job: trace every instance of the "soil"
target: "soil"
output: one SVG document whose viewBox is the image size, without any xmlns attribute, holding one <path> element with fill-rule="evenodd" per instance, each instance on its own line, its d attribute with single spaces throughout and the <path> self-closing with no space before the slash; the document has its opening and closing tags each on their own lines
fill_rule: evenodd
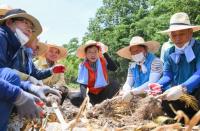
<svg viewBox="0 0 200 131">
<path fill-rule="evenodd" d="M 146 97 L 144 98 L 139 96 L 135 96 L 129 103 L 124 103 L 121 99 L 121 97 L 117 97 L 110 100 L 106 100 L 101 103 L 96 105 L 90 109 L 86 111 L 86 113 L 85 117 L 81 115 L 81 122 L 80 122 L 75 126 L 78 127 L 87 127 L 88 129 L 88 126 L 93 129 L 99 129 L 108 128 L 117 129 L 126 127 L 130 127 L 131 129 L 144 127 L 144 125 L 147 125 L 149 130 L 153 128 L 155 128 L 156 124 L 151 121 L 156 117 L 160 115 L 163 115 L 161 108 L 160 102 L 156 100 L 151 97 Z M 61 110 L 65 119 L 67 123 L 75 119 L 76 116 L 80 109 L 76 107 L 71 104 L 69 100 L 66 100 L 61 108 Z"/>
<path fill-rule="evenodd" d="M 161 117 L 164 115 L 161 106 L 161 102 L 153 97 L 147 96 L 148 97 L 135 96 L 131 101 L 127 103 L 123 102 L 121 97 L 117 96 L 112 99 L 105 100 L 105 101 L 92 107 L 88 105 L 87 99 L 82 103 L 86 103 L 79 108 L 72 105 L 69 100 L 66 100 L 60 108 L 61 111 L 66 122 L 66 124 L 61 124 L 57 121 L 53 115 L 52 119 L 53 121 L 47 123 L 46 128 L 39 131 L 63 131 L 67 130 L 80 131 L 151 131 L 149 130 L 156 131 L 192 131 L 196 131 L 200 128 L 197 126 L 189 130 L 185 130 L 185 128 L 181 126 L 181 124 L 176 122 L 174 119 L 167 119 L 167 123 L 163 123 L 162 120 L 166 120 L 166 117 Z M 197 123 L 200 117 L 200 111 L 196 116 L 196 122 L 191 119 L 193 123 Z M 193 124 L 193 126 L 197 124 Z"/>
</svg>

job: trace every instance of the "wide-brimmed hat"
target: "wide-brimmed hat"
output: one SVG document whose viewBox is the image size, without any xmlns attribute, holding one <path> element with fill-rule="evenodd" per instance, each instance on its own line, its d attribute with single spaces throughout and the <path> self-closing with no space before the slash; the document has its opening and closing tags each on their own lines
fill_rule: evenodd
<svg viewBox="0 0 200 131">
<path fill-rule="evenodd" d="M 56 44 L 47 44 L 48 48 L 48 49 L 52 47 L 53 48 L 55 48 L 59 50 L 59 55 L 58 59 L 62 59 L 66 57 L 67 55 L 67 49 L 63 47 L 55 45 Z"/>
<path fill-rule="evenodd" d="M 12 9 L 12 7 L 8 5 L 0 5 L 0 16 L 4 16 L 8 11 Z"/>
<path fill-rule="evenodd" d="M 47 44 L 46 44 L 42 42 L 37 42 L 36 47 L 37 45 L 36 49 L 37 47 L 37 54 L 35 55 L 39 56 L 43 56 L 48 50 L 48 48 Z"/>
<path fill-rule="evenodd" d="M 172 16 L 170 20 L 170 25 L 169 29 L 162 31 L 158 32 L 161 33 L 168 33 L 174 31 L 182 30 L 187 29 L 193 29 L 193 32 L 200 30 L 200 26 L 197 26 L 191 25 L 190 20 L 187 14 L 183 12 L 178 12 L 180 13 L 176 13 L 173 15 Z"/>
<path fill-rule="evenodd" d="M 107 46 L 104 44 L 103 43 L 92 40 L 88 40 L 84 45 L 82 45 L 77 49 L 76 56 L 80 58 L 85 58 L 86 54 L 85 55 L 85 50 L 88 46 L 92 46 L 93 45 L 99 47 L 99 45 L 103 46 L 100 48 L 104 48 L 104 51 L 107 52 L 108 50 L 108 46 Z"/>
<path fill-rule="evenodd" d="M 130 40 L 129 46 L 123 48 L 117 51 L 117 54 L 122 57 L 127 59 L 131 59 L 131 56 L 130 47 L 139 45 L 143 45 L 147 47 L 149 53 L 150 52 L 155 53 L 159 50 L 160 46 L 160 43 L 156 41 L 147 41 L 145 42 L 143 38 L 139 36 L 134 36 L 136 37 L 132 37 L 131 42 Z"/>
<path fill-rule="evenodd" d="M 21 9 L 13 9 L 9 11 L 0 19 L 0 24 L 1 24 L 5 21 L 12 18 L 24 18 L 30 21 L 31 22 L 32 22 L 34 29 L 33 35 L 36 37 L 37 36 L 42 32 L 42 27 L 40 23 L 36 18 L 29 14 L 25 11 Z"/>
</svg>

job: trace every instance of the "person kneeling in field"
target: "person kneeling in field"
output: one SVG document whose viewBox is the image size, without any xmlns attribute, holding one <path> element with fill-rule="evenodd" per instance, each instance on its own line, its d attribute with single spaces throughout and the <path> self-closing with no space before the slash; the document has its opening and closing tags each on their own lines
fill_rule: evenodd
<svg viewBox="0 0 200 131">
<path fill-rule="evenodd" d="M 130 45 L 121 49 L 117 52 L 118 55 L 124 58 L 132 60 L 132 61 L 128 69 L 128 73 L 126 81 L 120 94 L 124 94 L 122 98 L 125 102 L 129 102 L 133 97 L 135 95 L 146 93 L 148 89 L 148 84 L 153 82 L 157 82 L 160 78 L 162 74 L 163 66 L 161 60 L 154 55 L 153 53 L 157 52 L 158 51 L 160 46 L 158 42 L 156 41 L 149 41 L 145 42 L 143 38 L 139 36 L 134 36 L 130 42 Z"/>
<path fill-rule="evenodd" d="M 64 58 L 66 58 L 67 54 L 67 49 L 63 47 L 54 45 L 52 44 L 46 44 L 39 42 L 40 44 L 37 45 L 37 48 L 38 52 L 39 52 L 45 48 L 49 49 L 43 54 L 42 54 L 39 56 L 37 61 L 35 61 L 35 63 L 39 69 L 46 69 L 51 68 L 57 64 L 58 64 L 58 61 Z M 64 100 L 68 93 L 68 87 L 67 89 L 65 80 L 64 76 L 64 73 L 55 73 L 57 74 L 52 74 L 51 76 L 47 78 L 42 80 L 43 84 L 47 85 L 51 87 L 53 87 L 61 91 L 62 93 L 62 97 L 60 105 L 61 104 L 65 101 Z M 60 70 L 63 70 L 65 68 L 60 68 Z M 61 72 L 63 71 L 58 71 Z"/>
<path fill-rule="evenodd" d="M 80 106 L 86 96 L 86 92 L 87 88 L 89 91 L 88 96 L 89 94 L 90 101 L 92 105 L 99 103 L 108 98 L 112 98 L 119 90 L 118 84 L 117 86 L 115 80 L 109 81 L 108 74 L 108 70 L 112 71 L 116 71 L 117 67 L 113 61 L 111 59 L 107 53 L 108 47 L 103 44 L 103 43 L 91 40 L 88 40 L 85 45 L 80 46 L 77 50 L 77 55 L 79 58 L 83 58 L 84 60 L 79 66 L 78 78 L 77 81 L 80 85 L 80 92 L 72 94 L 69 97 L 72 104 L 76 106 Z"/>
<path fill-rule="evenodd" d="M 162 33 L 168 34 L 174 45 L 165 53 L 164 58 L 164 70 L 162 78 L 158 82 L 150 84 L 149 86 L 151 90 L 152 94 L 156 95 L 163 92 L 162 102 L 163 110 L 171 117 L 176 116 L 169 105 L 173 106 L 175 110 L 181 110 L 185 112 L 190 118 L 199 110 L 198 106 L 196 110 L 190 106 L 187 106 L 186 102 L 180 100 L 181 96 L 185 94 L 194 96 L 197 99 L 199 107 L 200 97 L 200 45 L 200 41 L 196 40 L 192 38 L 193 32 L 200 30 L 200 26 L 194 26 L 190 24 L 189 16 L 184 12 L 180 12 L 173 15 L 170 20 L 170 28 L 166 30 L 161 32 Z M 160 87 L 160 92 L 154 91 L 159 89 Z"/>
</svg>

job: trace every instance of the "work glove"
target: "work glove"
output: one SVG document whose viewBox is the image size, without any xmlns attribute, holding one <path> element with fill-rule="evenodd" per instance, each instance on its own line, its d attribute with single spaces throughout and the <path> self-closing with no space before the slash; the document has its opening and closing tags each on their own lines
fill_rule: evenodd
<svg viewBox="0 0 200 131">
<path fill-rule="evenodd" d="M 52 103 L 56 102 L 59 106 L 61 101 L 61 100 L 58 96 L 53 94 L 49 94 L 47 97 L 47 104 L 49 107 Z"/>
<path fill-rule="evenodd" d="M 130 102 L 130 101 L 133 97 L 133 95 L 134 97 L 133 92 L 129 91 L 127 91 L 123 94 L 122 99 L 125 103 L 126 102 Z"/>
<path fill-rule="evenodd" d="M 64 73 L 65 71 L 65 66 L 60 64 L 58 65 L 56 65 L 51 68 L 51 72 L 55 74 L 56 73 Z"/>
<path fill-rule="evenodd" d="M 15 107 L 16 105 L 17 111 L 18 113 L 20 118 L 23 119 L 21 118 L 25 117 L 30 119 L 39 118 L 39 114 L 41 110 L 36 104 L 36 102 L 40 102 L 41 101 L 38 97 L 31 94 L 27 92 L 21 90 L 14 103 Z"/>
<path fill-rule="evenodd" d="M 30 76 L 28 78 L 28 82 L 29 80 L 32 84 L 37 85 L 38 85 L 42 86 L 43 84 L 44 83 L 40 80 L 38 80 L 34 77 Z"/>
<path fill-rule="evenodd" d="M 65 86 L 55 86 L 52 88 L 54 88 L 62 92 L 61 96 L 62 96 L 61 100 L 60 105 L 62 105 L 64 101 L 68 96 L 69 92 L 69 89 Z"/>
<path fill-rule="evenodd" d="M 47 103 L 47 97 L 46 96 L 50 93 L 57 95 L 61 100 L 61 92 L 58 90 L 48 87 L 50 86 L 43 85 L 45 86 L 40 86 L 34 85 L 32 84 L 29 89 L 29 92 L 32 93 L 37 96 L 46 103 Z"/>
<path fill-rule="evenodd" d="M 149 94 L 155 96 L 162 93 L 161 87 L 163 86 L 161 85 L 156 83 L 152 83 L 148 85 L 149 89 Z"/>
<path fill-rule="evenodd" d="M 163 93 L 164 95 L 163 99 L 170 101 L 177 100 L 185 93 L 186 93 L 185 88 L 180 85 L 172 87 L 171 88 L 167 90 Z"/>
</svg>

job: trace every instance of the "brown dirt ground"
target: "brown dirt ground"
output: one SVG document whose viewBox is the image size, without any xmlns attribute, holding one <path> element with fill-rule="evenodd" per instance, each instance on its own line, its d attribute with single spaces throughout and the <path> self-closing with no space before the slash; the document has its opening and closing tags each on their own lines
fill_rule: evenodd
<svg viewBox="0 0 200 131">
<path fill-rule="evenodd" d="M 151 130 L 154 126 L 155 128 L 155 123 L 152 122 L 152 119 L 158 116 L 163 114 L 161 110 L 161 107 L 159 102 L 148 97 L 144 98 L 140 97 L 134 97 L 131 101 L 130 103 L 125 103 L 119 100 L 122 98 L 118 98 L 115 100 L 106 100 L 100 104 L 96 105 L 89 110 L 87 112 L 86 118 L 83 119 L 87 120 L 86 124 L 82 124 L 85 122 L 78 122 L 80 123 L 75 126 L 78 127 L 84 127 L 89 126 L 93 129 L 102 129 L 106 127 L 115 129 L 118 128 L 129 127 L 133 129 L 134 128 L 138 128 L 138 129 L 145 125 L 149 125 L 149 126 Z M 80 109 L 76 107 L 71 104 L 69 100 L 66 100 L 61 108 L 62 113 L 63 111 L 63 115 L 65 118 L 66 122 L 69 122 L 75 118 L 79 110 Z"/>
</svg>

